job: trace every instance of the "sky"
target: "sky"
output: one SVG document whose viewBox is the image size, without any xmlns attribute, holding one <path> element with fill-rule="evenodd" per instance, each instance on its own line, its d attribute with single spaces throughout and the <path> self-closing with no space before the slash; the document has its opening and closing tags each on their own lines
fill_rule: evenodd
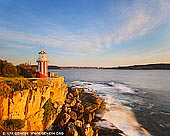
<svg viewBox="0 0 170 136">
<path fill-rule="evenodd" d="M 155 63 L 170 63 L 170 0 L 0 0 L 0 59 L 5 59 L 14 63 L 15 65 L 31 61 L 32 64 L 36 64 L 36 60 L 38 57 L 38 52 L 44 47 L 48 57 L 50 65 L 67 66 L 101 66 L 105 67 Z"/>
</svg>

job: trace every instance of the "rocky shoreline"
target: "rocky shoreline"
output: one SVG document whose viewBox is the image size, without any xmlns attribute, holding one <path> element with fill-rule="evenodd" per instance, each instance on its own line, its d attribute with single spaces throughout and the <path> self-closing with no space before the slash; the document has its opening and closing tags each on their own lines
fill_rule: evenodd
<svg viewBox="0 0 170 136">
<path fill-rule="evenodd" d="M 101 136 L 127 136 L 123 132 L 117 128 L 112 124 L 112 128 L 108 128 L 102 127 L 97 125 L 97 122 L 103 121 L 105 121 L 98 116 L 98 115 L 105 111 L 106 107 L 106 104 L 104 100 L 93 93 L 87 92 L 82 88 L 74 88 L 68 87 L 68 92 L 66 96 L 65 104 L 63 105 L 62 110 L 50 128 L 45 131 L 52 131 L 63 132 L 67 136 Z"/>
<path fill-rule="evenodd" d="M 64 81 L 64 77 L 56 77 L 58 78 L 38 79 L 30 79 L 30 80 L 23 78 L 2 78 L 0 81 L 0 89 L 1 93 L 0 100 L 0 135 L 4 132 L 26 132 L 31 135 L 29 132 L 38 132 L 38 134 L 42 132 L 57 132 L 55 133 L 61 132 L 60 135 L 73 136 L 125 136 L 127 135 L 132 136 L 144 136 L 142 135 L 151 136 L 137 121 L 132 110 L 120 103 L 117 103 L 116 99 L 109 95 L 102 95 L 96 91 L 91 91 L 94 89 L 91 84 L 88 85 L 92 87 L 84 86 L 77 86 L 69 87 Z"/>
</svg>

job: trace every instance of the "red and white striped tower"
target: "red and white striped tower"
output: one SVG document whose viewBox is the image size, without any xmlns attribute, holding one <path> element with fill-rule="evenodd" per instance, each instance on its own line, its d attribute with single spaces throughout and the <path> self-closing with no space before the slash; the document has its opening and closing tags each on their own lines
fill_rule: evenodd
<svg viewBox="0 0 170 136">
<path fill-rule="evenodd" d="M 36 61 L 38 64 L 36 76 L 38 78 L 47 78 L 48 76 L 48 60 L 46 56 L 46 51 L 45 53 L 44 48 L 42 48 L 42 50 L 38 53 L 39 55 L 39 57 L 37 61 Z"/>
</svg>

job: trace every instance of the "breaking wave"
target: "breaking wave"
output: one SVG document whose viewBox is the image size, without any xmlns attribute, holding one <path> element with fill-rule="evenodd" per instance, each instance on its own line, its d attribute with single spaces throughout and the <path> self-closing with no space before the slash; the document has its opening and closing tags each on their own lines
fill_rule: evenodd
<svg viewBox="0 0 170 136">
<path fill-rule="evenodd" d="M 104 114 L 100 115 L 104 121 L 100 121 L 96 124 L 99 126 L 104 126 L 108 128 L 114 127 L 112 125 L 112 124 L 123 131 L 123 132 L 129 136 L 150 136 L 150 135 L 138 122 L 136 118 L 134 112 L 133 114 L 132 108 L 127 106 L 133 103 L 134 99 L 133 100 L 124 96 L 123 94 L 128 94 L 132 95 L 138 92 L 136 91 L 131 88 L 126 86 L 126 85 L 113 82 L 105 83 L 96 83 L 81 81 L 75 81 L 69 83 L 70 86 L 78 88 L 85 88 L 85 91 L 94 93 L 105 100 L 106 104 L 106 112 L 105 110 Z M 141 102 L 139 99 L 139 104 Z M 138 100 L 134 100 L 136 101 L 138 101 Z"/>
</svg>

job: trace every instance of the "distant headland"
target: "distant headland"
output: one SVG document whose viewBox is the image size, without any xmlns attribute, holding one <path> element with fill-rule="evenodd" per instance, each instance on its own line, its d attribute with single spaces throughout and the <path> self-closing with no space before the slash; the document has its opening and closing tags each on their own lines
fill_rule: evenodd
<svg viewBox="0 0 170 136">
<path fill-rule="evenodd" d="M 1 60 L 0 58 L 0 76 L 5 77 L 24 77 L 29 78 L 36 77 L 36 73 L 37 65 L 31 65 L 26 63 L 20 64 L 16 66 L 15 66 L 10 62 L 6 60 Z M 109 69 L 126 70 L 170 70 L 170 63 L 164 63 L 160 64 L 155 64 L 137 65 L 127 66 L 109 67 L 88 67 L 70 66 L 64 66 L 50 65 L 49 64 L 48 69 L 58 69 L 62 70 L 73 69 Z"/>
<path fill-rule="evenodd" d="M 63 70 L 68 69 L 112 69 L 127 70 L 170 70 L 170 63 L 162 63 L 158 64 L 153 64 L 137 65 L 125 66 L 109 67 L 87 67 L 71 66 L 63 66 L 49 65 L 48 68 L 51 69 L 59 69 Z"/>
</svg>

